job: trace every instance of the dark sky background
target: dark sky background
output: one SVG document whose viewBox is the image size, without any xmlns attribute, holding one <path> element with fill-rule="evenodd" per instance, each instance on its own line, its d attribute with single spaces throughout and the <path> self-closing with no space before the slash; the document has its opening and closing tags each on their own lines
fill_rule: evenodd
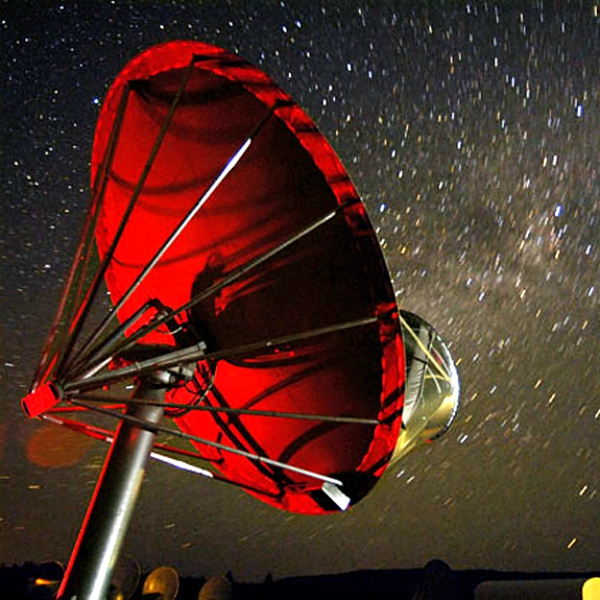
<svg viewBox="0 0 600 600">
<path fill-rule="evenodd" d="M 400 304 L 428 318 L 450 343 L 462 378 L 462 408 L 454 427 L 440 441 L 394 465 L 369 497 L 346 514 L 322 518 L 282 513 L 237 490 L 156 464 L 150 466 L 126 545 L 146 569 L 169 563 L 185 574 L 211 575 L 231 569 L 238 580 L 348 571 L 353 569 L 418 567 L 439 557 L 456 569 L 483 567 L 522 570 L 589 570 L 599 568 L 600 544 L 600 9 L 599 3 L 394 2 L 384 1 L 53 2 L 5 0 L 0 3 L 1 92 L 0 131 L 2 298 L 2 411 L 0 419 L 0 562 L 67 560 L 107 448 L 99 442 L 83 447 L 75 465 L 49 468 L 26 459 L 40 426 L 23 418 L 18 404 L 28 387 L 60 296 L 87 204 L 90 152 L 99 105 L 115 76 L 132 56 L 155 43 L 181 38 L 201 40 L 232 50 L 266 71 L 304 107 L 336 149 L 364 199 L 380 238 Z"/>
</svg>

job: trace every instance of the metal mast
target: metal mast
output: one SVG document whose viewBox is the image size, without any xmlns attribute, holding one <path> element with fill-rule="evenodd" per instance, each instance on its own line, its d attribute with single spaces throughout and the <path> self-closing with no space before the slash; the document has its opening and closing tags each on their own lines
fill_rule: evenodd
<svg viewBox="0 0 600 600">
<path fill-rule="evenodd" d="M 118 558 L 141 486 L 147 462 L 156 433 L 152 429 L 152 424 L 158 424 L 163 414 L 163 407 L 143 404 L 130 404 L 126 413 L 148 422 L 147 428 L 125 420 L 120 422 L 90 503 L 57 597 L 61 600 L 105 600 L 108 594 L 112 573 Z M 141 381 L 134 394 L 135 398 L 163 401 L 165 389 L 156 379 L 148 378 Z"/>
</svg>

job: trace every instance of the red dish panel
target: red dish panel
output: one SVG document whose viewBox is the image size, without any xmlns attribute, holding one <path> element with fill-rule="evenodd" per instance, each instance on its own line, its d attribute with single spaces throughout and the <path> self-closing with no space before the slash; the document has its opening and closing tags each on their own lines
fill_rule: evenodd
<svg viewBox="0 0 600 600">
<path fill-rule="evenodd" d="M 352 503 L 364 496 L 383 473 L 394 447 L 400 426 L 404 384 L 404 356 L 394 295 L 378 242 L 356 191 L 335 153 L 304 112 L 264 73 L 232 54 L 199 42 L 174 42 L 154 47 L 130 61 L 111 87 L 99 118 L 92 156 L 92 182 L 102 195 L 95 235 L 101 257 L 108 252 L 182 81 L 192 62 L 191 74 L 104 277 L 115 304 L 259 124 L 264 121 L 242 158 L 184 229 L 118 313 L 122 321 L 150 299 L 158 299 L 173 310 L 329 214 L 327 222 L 185 312 L 181 320 L 210 353 L 297 334 L 300 339 L 196 365 L 196 382 L 168 393 L 169 401 L 279 412 L 376 419 L 379 423 L 366 425 L 275 417 L 191 411 L 173 418 L 182 431 L 340 480 Z M 197 451 L 226 476 L 252 489 L 251 493 L 281 508 L 309 514 L 337 510 L 321 489 L 322 482 L 312 476 L 261 463 L 198 443 Z M 96 180 L 117 130 L 116 145 L 104 185 Z M 144 343 L 176 344 L 166 332 L 145 337 Z M 367 324 L 341 330 L 336 325 L 376 316 Z M 332 331 L 303 339 L 303 334 L 322 328 Z M 119 109 L 125 90 L 129 91 L 124 112 Z"/>
</svg>

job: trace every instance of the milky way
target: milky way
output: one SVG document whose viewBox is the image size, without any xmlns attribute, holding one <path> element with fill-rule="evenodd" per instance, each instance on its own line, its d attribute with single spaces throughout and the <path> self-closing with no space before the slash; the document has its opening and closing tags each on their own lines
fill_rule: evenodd
<svg viewBox="0 0 600 600">
<path fill-rule="evenodd" d="M 45 468 L 26 460 L 26 446 L 39 425 L 22 418 L 18 402 L 26 391 L 56 307 L 87 206 L 90 150 L 99 106 L 114 77 L 132 56 L 155 43 L 175 39 L 196 39 L 230 49 L 266 71 L 306 109 L 335 148 L 363 196 L 384 251 L 400 305 L 426 317 L 449 342 L 461 375 L 462 407 L 455 425 L 441 440 L 394 465 L 371 495 L 347 514 L 316 519 L 279 512 L 238 491 L 151 464 L 126 546 L 147 568 L 168 562 L 186 573 L 209 575 L 231 569 L 239 579 L 345 571 L 361 568 L 417 567 L 437 556 L 456 568 L 579 570 L 598 568 L 600 549 L 600 172 L 600 5 L 570 3 L 559 11 L 548 3 L 453 3 L 361 2 L 157 2 L 51 3 L 10 0 L 2 4 L 1 186 L 3 410 L 0 427 L 0 561 L 67 559 L 106 449 L 97 442 L 72 466 Z"/>
</svg>

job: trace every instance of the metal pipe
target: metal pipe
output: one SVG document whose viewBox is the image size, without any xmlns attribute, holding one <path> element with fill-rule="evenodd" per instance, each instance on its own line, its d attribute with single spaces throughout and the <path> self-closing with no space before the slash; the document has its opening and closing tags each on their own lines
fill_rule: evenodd
<svg viewBox="0 0 600 600">
<path fill-rule="evenodd" d="M 276 347 L 304 341 L 334 333 L 374 324 L 378 321 L 379 316 L 368 316 L 356 320 L 343 322 L 315 329 L 251 343 L 231 348 L 206 352 L 206 346 L 201 343 L 185 348 L 172 351 L 157 357 L 136 362 L 126 366 L 85 378 L 79 378 L 65 383 L 62 388 L 67 398 L 82 392 L 95 389 L 130 378 L 146 376 L 154 372 L 165 371 L 173 367 L 194 363 L 200 360 L 220 360 L 235 357 L 246 357 L 262 351 L 272 352 Z"/>
<path fill-rule="evenodd" d="M 72 324 L 71 349 L 81 332 L 83 324 L 92 305 L 110 262 L 113 258 L 117 247 L 130 217 L 151 171 L 173 118 L 182 98 L 187 84 L 192 75 L 195 59 L 192 59 L 184 72 L 181 82 L 155 140 L 143 169 L 110 246 L 105 255 L 96 273 L 76 323 Z M 101 336 L 116 315 L 117 308 L 113 307 L 108 313 L 92 334 L 78 351 L 79 356 L 85 356 L 89 350 Z M 64 361 L 59 372 L 63 373 L 63 367 L 67 372 L 69 369 L 69 363 Z"/>
<path fill-rule="evenodd" d="M 263 455 L 259 455 L 204 438 L 183 432 L 179 430 L 159 425 L 155 425 L 151 428 L 158 433 L 164 433 L 199 443 L 244 457 L 257 463 L 270 465 L 294 472 L 309 476 L 319 480 L 328 481 L 336 485 L 342 486 L 344 484 L 340 480 L 305 469 L 283 462 L 269 458 Z M 79 406 L 84 407 L 91 411 L 108 416 L 115 417 L 115 413 L 92 404 L 72 400 L 70 401 Z M 143 424 L 137 418 L 131 415 L 126 414 L 121 416 L 122 419 L 134 423 Z"/>
<path fill-rule="evenodd" d="M 325 415 L 309 413 L 297 413 L 269 410 L 250 409 L 225 406 L 220 406 L 166 402 L 161 402 L 160 405 L 165 408 L 178 409 L 184 409 L 188 411 L 208 412 L 265 417 L 282 418 L 325 422 L 368 425 L 372 426 L 381 424 L 378 419 L 358 417 L 347 415 Z M 88 394 L 83 393 L 69 400 L 78 400 L 101 403 L 114 402 L 159 405 L 159 403 L 145 399 L 123 398 L 98 394 Z"/>
<path fill-rule="evenodd" d="M 140 489 L 149 455 L 156 433 L 144 428 L 144 423 L 157 424 L 163 415 L 163 407 L 136 404 L 128 407 L 127 414 L 137 421 L 123 420 L 120 424 L 110 449 L 90 503 L 57 597 L 61 600 L 104 600 L 108 594 L 112 573 L 119 555 Z M 144 379 L 133 396 L 153 400 L 163 400 L 165 388 L 158 388 L 154 380 Z"/>
</svg>

